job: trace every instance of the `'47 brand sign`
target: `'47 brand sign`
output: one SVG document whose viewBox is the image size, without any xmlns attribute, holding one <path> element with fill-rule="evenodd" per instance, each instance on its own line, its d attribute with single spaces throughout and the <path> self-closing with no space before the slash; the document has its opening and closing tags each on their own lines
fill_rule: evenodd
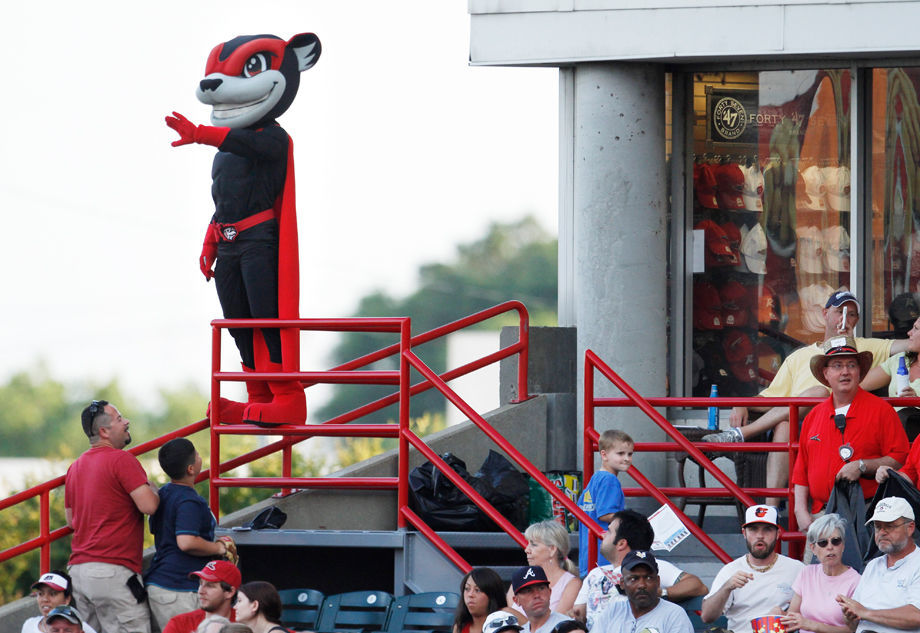
<svg viewBox="0 0 920 633">
<path fill-rule="evenodd" d="M 758 140 L 758 128 L 764 123 L 759 120 L 757 90 L 717 89 L 709 87 L 707 91 L 707 140 L 711 142 L 726 143 L 757 144 Z"/>
</svg>

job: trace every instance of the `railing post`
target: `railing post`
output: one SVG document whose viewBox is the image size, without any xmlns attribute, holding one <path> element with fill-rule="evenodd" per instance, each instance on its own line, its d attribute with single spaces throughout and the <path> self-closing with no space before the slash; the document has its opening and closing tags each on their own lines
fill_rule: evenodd
<svg viewBox="0 0 920 633">
<path fill-rule="evenodd" d="M 220 515 L 219 502 L 219 490 L 214 481 L 220 477 L 220 439 L 217 430 L 219 419 L 220 384 L 215 375 L 220 371 L 221 361 L 221 331 L 219 326 L 212 325 L 212 354 L 210 392 L 209 428 L 210 442 L 211 447 L 210 454 L 209 503 L 212 512 L 219 524 Z"/>
<path fill-rule="evenodd" d="M 50 550 L 51 546 L 50 535 L 50 490 L 45 490 L 40 495 L 40 536 L 42 540 L 42 545 L 40 549 L 40 573 L 45 573 L 50 571 Z"/>
<path fill-rule="evenodd" d="M 594 363 L 587 353 L 585 357 L 584 382 L 584 396 L 583 400 L 584 414 L 583 445 L 583 467 L 582 490 L 586 487 L 594 472 L 594 445 L 593 434 L 588 431 L 594 431 L 595 421 L 594 392 Z M 593 568 L 597 559 L 597 539 L 590 537 L 588 541 L 588 571 Z"/>
<path fill-rule="evenodd" d="M 293 456 L 292 458 L 293 451 L 291 445 L 286 445 L 282 450 L 282 476 L 285 478 L 292 478 L 292 466 Z M 294 490 L 290 488 L 282 488 L 278 496 L 283 497 L 290 495 Z"/>
<path fill-rule="evenodd" d="M 404 530 L 407 526 L 407 520 L 403 512 L 403 508 L 408 508 L 409 445 L 408 434 L 410 430 L 410 366 L 406 355 L 411 349 L 411 320 L 407 317 L 400 325 L 400 351 L 399 412 L 399 421 L 400 431 L 398 449 L 397 527 Z"/>
<path fill-rule="evenodd" d="M 529 318 L 527 313 L 519 310 L 519 340 L 521 347 L 518 356 L 518 397 L 516 402 L 523 402 L 529 399 L 528 384 L 529 350 Z"/>
<path fill-rule="evenodd" d="M 787 483 L 788 489 L 787 503 L 788 511 L 788 522 L 789 530 L 793 532 L 798 531 L 797 519 L 795 513 L 795 503 L 794 486 L 791 480 L 791 476 L 797 455 L 797 451 L 793 447 L 799 440 L 798 405 L 792 404 L 789 408 L 789 428 L 788 461 L 787 468 L 789 475 Z M 801 559 L 804 551 L 804 545 L 798 542 L 790 542 L 788 548 L 789 554 L 797 560 Z"/>
</svg>

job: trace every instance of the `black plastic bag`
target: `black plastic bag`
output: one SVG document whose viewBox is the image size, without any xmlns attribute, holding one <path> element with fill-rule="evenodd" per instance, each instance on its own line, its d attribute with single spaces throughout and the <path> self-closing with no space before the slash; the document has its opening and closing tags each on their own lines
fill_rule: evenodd
<svg viewBox="0 0 920 633">
<path fill-rule="evenodd" d="M 496 531 L 500 529 L 472 501 L 429 461 L 411 471 L 409 476 L 410 498 L 410 507 L 435 530 L 461 531 Z M 451 453 L 446 453 L 440 457 L 477 492 L 491 504 L 517 528 L 523 530 L 527 525 L 528 485 L 525 476 L 514 468 L 506 458 L 491 450 L 489 455 L 475 475 L 470 475 L 463 461 Z"/>
</svg>

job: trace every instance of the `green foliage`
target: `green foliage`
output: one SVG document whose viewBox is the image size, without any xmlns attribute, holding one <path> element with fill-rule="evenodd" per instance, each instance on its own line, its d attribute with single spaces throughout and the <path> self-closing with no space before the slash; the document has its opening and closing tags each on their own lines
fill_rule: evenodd
<svg viewBox="0 0 920 633">
<path fill-rule="evenodd" d="M 450 263 L 434 263 L 421 266 L 419 288 L 408 297 L 397 299 L 379 291 L 362 298 L 353 316 L 408 316 L 412 318 L 412 333 L 418 334 L 511 299 L 520 300 L 526 305 L 531 317 L 531 325 L 554 325 L 556 321 L 557 278 L 556 243 L 531 216 L 508 224 L 493 223 L 483 239 L 457 247 L 456 259 Z M 328 403 L 318 411 L 320 419 L 326 420 L 394 392 L 391 387 L 352 385 L 339 385 Z M 396 337 L 377 334 L 350 333 L 342 336 L 332 355 L 333 365 L 341 364 L 396 342 Z M 442 338 L 415 349 L 420 358 L 440 373 L 446 369 L 446 342 Z M 444 398 L 433 389 L 412 399 L 412 416 L 445 412 Z M 395 405 L 361 418 L 362 423 L 383 423 L 397 416 Z M 517 323 L 516 314 L 490 320 L 478 327 L 493 329 Z M 371 369 L 396 369 L 396 358 L 392 357 L 374 365 Z M 413 383 L 422 379 L 414 374 Z"/>
</svg>

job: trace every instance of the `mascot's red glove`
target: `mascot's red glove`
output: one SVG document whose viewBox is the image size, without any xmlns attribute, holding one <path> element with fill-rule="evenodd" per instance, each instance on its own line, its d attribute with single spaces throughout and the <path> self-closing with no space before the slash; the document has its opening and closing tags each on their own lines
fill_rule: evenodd
<svg viewBox="0 0 920 633">
<path fill-rule="evenodd" d="M 205 237 L 199 261 L 200 270 L 208 282 L 214 276 L 213 267 L 217 254 L 217 245 L 219 241 L 216 225 L 209 224 Z"/>
<path fill-rule="evenodd" d="M 230 130 L 230 127 L 219 127 L 200 125 L 196 125 L 178 112 L 173 112 L 172 116 L 165 116 L 166 124 L 180 134 L 180 139 L 171 143 L 175 147 L 193 143 L 205 144 L 218 147 L 222 144 Z"/>
</svg>

